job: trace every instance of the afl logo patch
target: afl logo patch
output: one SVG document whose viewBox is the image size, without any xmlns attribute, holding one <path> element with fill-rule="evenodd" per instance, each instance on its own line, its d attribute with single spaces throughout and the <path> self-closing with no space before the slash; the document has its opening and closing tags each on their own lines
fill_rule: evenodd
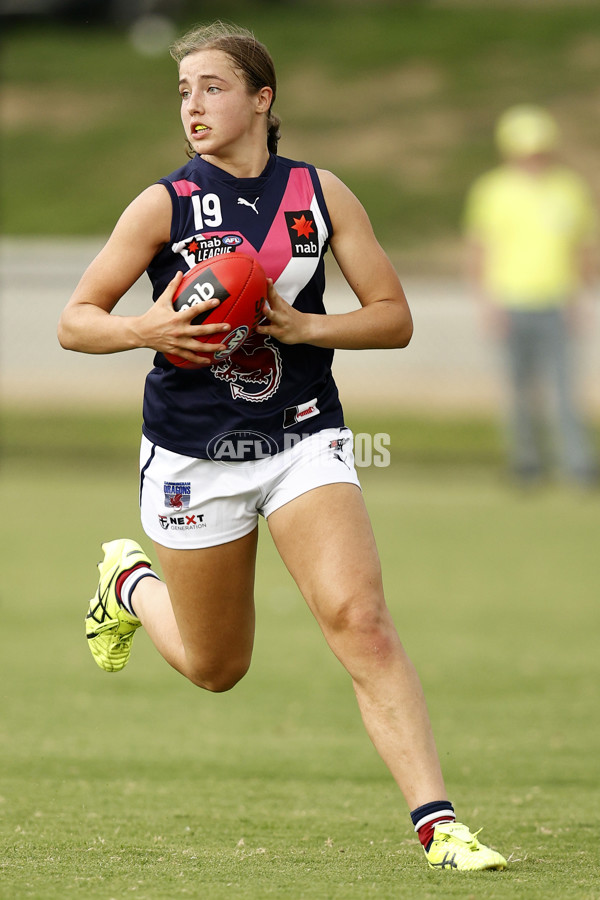
<svg viewBox="0 0 600 900">
<path fill-rule="evenodd" d="M 243 239 L 241 236 L 234 234 L 230 234 L 222 236 L 221 240 L 223 244 L 229 247 L 235 247 L 239 246 L 243 243 Z"/>
</svg>

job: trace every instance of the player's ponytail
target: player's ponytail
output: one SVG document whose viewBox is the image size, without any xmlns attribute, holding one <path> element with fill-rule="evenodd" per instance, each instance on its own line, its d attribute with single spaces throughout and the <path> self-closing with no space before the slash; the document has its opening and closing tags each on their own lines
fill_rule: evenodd
<svg viewBox="0 0 600 900">
<path fill-rule="evenodd" d="M 244 80 L 249 91 L 255 93 L 265 86 L 270 87 L 273 93 L 273 97 L 268 115 L 267 128 L 267 145 L 270 152 L 275 154 L 280 136 L 280 119 L 272 111 L 276 96 L 277 85 L 274 64 L 267 48 L 255 38 L 252 32 L 244 28 L 219 22 L 194 28 L 174 43 L 170 49 L 171 56 L 179 64 L 184 57 L 192 53 L 208 49 L 220 50 L 226 53 L 243 74 Z"/>
<path fill-rule="evenodd" d="M 270 153 L 277 154 L 278 143 L 281 136 L 280 129 L 281 119 L 270 111 L 268 119 L 267 146 Z"/>
</svg>

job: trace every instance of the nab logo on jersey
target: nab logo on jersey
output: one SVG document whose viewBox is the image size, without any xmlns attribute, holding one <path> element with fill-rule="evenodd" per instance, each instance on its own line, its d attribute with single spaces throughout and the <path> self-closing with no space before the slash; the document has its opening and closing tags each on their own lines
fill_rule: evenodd
<svg viewBox="0 0 600 900">
<path fill-rule="evenodd" d="M 293 257 L 319 257 L 319 243 L 313 213 L 309 210 L 301 210 L 293 212 L 285 212 L 286 221 L 291 242 L 292 254 Z"/>
</svg>

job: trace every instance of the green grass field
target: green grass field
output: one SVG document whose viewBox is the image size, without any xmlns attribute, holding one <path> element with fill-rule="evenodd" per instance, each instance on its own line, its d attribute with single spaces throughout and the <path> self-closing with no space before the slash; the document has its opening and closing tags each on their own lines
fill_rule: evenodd
<svg viewBox="0 0 600 900">
<path fill-rule="evenodd" d="M 137 519 L 135 421 L 121 422 L 111 439 L 91 413 L 83 422 L 59 420 L 64 446 L 96 448 L 95 452 L 45 453 L 51 419 L 6 416 L 4 434 L 0 656 L 0 899 L 70 899 L 279 898 L 284 900 L 347 898 L 598 900 L 599 754 L 598 499 L 555 488 L 521 497 L 503 485 L 493 464 L 424 465 L 396 453 L 390 470 L 363 470 L 363 482 L 382 556 L 389 604 L 425 685 L 451 796 L 461 817 L 513 860 L 508 872 L 464 875 L 428 871 L 400 796 L 362 729 L 348 678 L 333 658 L 263 531 L 257 587 L 258 627 L 254 663 L 246 679 L 231 693 L 211 696 L 194 688 L 166 666 L 141 633 L 137 638 L 131 663 L 121 675 L 108 676 L 95 667 L 82 634 L 86 600 L 93 591 L 100 541 L 125 534 L 144 541 Z M 389 429 L 401 435 L 401 421 Z"/>
</svg>

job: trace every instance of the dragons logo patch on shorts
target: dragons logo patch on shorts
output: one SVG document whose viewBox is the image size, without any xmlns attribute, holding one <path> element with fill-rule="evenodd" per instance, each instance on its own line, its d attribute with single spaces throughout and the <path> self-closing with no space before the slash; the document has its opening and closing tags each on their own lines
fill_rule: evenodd
<svg viewBox="0 0 600 900">
<path fill-rule="evenodd" d="M 164 482 L 164 496 L 166 508 L 170 510 L 180 510 L 189 508 L 191 496 L 191 482 Z"/>
</svg>

